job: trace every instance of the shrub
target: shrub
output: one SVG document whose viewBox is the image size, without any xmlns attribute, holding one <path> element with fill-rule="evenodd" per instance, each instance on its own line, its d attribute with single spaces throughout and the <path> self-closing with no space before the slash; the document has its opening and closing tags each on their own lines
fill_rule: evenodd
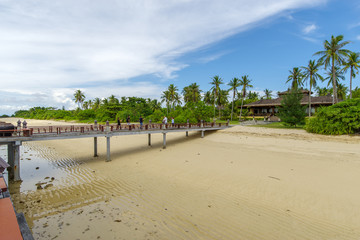
<svg viewBox="0 0 360 240">
<path fill-rule="evenodd" d="M 305 129 L 309 132 L 323 134 L 329 134 L 333 135 L 348 134 L 356 133 L 360 131 L 360 98 L 356 98 L 347 100 L 328 107 L 324 107 L 319 109 L 315 117 L 309 119 L 306 124 Z"/>
</svg>

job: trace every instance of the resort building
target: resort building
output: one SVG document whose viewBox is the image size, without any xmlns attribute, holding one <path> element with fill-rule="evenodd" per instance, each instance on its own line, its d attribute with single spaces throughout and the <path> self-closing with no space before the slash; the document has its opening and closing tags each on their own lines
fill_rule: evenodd
<svg viewBox="0 0 360 240">
<path fill-rule="evenodd" d="M 266 117 L 275 116 L 278 111 L 278 107 L 282 104 L 281 103 L 283 96 L 289 93 L 289 91 L 286 91 L 279 93 L 279 97 L 275 99 L 262 99 L 258 101 L 244 105 L 244 107 L 248 108 L 250 112 L 249 115 L 254 116 L 262 116 Z M 332 96 L 328 95 L 327 96 L 311 97 L 311 113 L 315 113 L 317 108 L 321 106 L 328 106 L 332 105 Z M 304 105 L 308 106 L 309 104 L 309 91 L 307 90 L 301 90 L 303 97 L 301 101 L 301 105 Z M 307 106 L 306 112 L 308 113 L 309 112 L 309 108 Z"/>
</svg>

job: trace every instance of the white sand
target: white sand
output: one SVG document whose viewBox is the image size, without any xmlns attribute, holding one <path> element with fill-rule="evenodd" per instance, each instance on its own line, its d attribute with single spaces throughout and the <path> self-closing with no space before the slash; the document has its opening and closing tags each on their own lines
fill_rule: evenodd
<svg viewBox="0 0 360 240">
<path fill-rule="evenodd" d="M 56 179 L 53 186 L 46 189 L 12 194 L 18 211 L 24 212 L 36 238 L 57 239 L 360 239 L 360 193 L 359 189 L 360 175 L 360 137 L 313 135 L 301 130 L 286 130 L 235 126 L 225 130 L 205 134 L 205 138 L 200 138 L 200 133 L 191 133 L 187 139 L 184 133 L 168 133 L 167 150 L 162 150 L 162 134 L 152 135 L 153 147 L 147 147 L 147 135 L 111 137 L 112 162 L 105 162 L 106 152 L 105 138 L 99 139 L 99 158 L 93 158 L 93 139 L 83 139 L 24 143 L 25 148 L 42 149 L 42 155 L 52 155 L 52 163 L 65 173 Z M 28 121 L 30 125 L 39 125 L 39 121 Z M 51 122 L 43 121 L 45 125 Z"/>
</svg>

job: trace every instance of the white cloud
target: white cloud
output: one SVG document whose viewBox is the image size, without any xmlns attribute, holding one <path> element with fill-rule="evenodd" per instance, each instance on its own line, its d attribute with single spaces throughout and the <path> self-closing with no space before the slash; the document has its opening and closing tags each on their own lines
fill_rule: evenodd
<svg viewBox="0 0 360 240">
<path fill-rule="evenodd" d="M 139 1 L 125 0 L 94 1 L 88 0 L 70 1 L 26 0 L 10 1 L 0 0 L 0 81 L 2 90 L 8 90 L 7 95 L 11 98 L 10 89 L 25 89 L 31 93 L 41 93 L 45 95 L 31 96 L 29 105 L 45 99 L 55 104 L 70 104 L 71 94 L 75 88 L 83 88 L 87 85 L 94 84 L 100 85 L 95 94 L 106 96 L 105 92 L 115 93 L 108 83 L 116 80 L 125 87 L 116 89 L 128 96 L 128 92 L 121 90 L 126 88 L 132 93 L 138 93 L 142 96 L 158 96 L 161 92 L 149 92 L 159 90 L 159 86 L 148 83 L 144 86 L 140 82 L 138 92 L 133 92 L 134 77 L 152 75 L 167 79 L 176 78 L 176 72 L 186 67 L 187 63 L 176 60 L 185 54 L 245 30 L 262 20 L 278 16 L 282 12 L 294 9 L 314 6 L 326 2 L 326 0 L 280 0 L 276 1 L 260 0 L 195 1 L 190 0 L 172 1 L 148 0 Z M 41 89 L 52 89 L 45 92 Z"/>
<path fill-rule="evenodd" d="M 312 25 L 309 25 L 303 28 L 303 33 L 305 34 L 309 34 L 313 32 L 318 28 L 315 24 L 310 24 Z"/>
<path fill-rule="evenodd" d="M 356 39 L 359 40 L 360 40 L 360 35 L 356 36 Z"/>
</svg>

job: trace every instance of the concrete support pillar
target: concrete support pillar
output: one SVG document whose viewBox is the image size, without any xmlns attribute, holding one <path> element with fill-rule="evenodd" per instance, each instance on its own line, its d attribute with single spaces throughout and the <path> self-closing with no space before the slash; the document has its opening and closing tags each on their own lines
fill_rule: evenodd
<svg viewBox="0 0 360 240">
<path fill-rule="evenodd" d="M 12 142 L 8 144 L 8 164 L 10 165 L 9 178 L 11 180 L 17 181 L 21 181 L 20 174 L 20 148 L 21 142 L 19 141 L 15 142 Z"/>
<path fill-rule="evenodd" d="M 97 137 L 94 137 L 94 157 L 98 157 L 97 148 Z"/>
<path fill-rule="evenodd" d="M 188 131 L 186 131 L 186 137 L 188 137 Z"/>
<path fill-rule="evenodd" d="M 166 149 L 166 133 L 163 133 L 163 149 Z"/>
<path fill-rule="evenodd" d="M 151 134 L 148 134 L 148 146 L 151 146 Z"/>
<path fill-rule="evenodd" d="M 110 137 L 106 137 L 107 139 L 107 157 L 106 161 L 111 161 L 110 152 Z"/>
<path fill-rule="evenodd" d="M 206 131 L 201 131 L 201 138 L 204 138 L 204 132 Z"/>
</svg>

